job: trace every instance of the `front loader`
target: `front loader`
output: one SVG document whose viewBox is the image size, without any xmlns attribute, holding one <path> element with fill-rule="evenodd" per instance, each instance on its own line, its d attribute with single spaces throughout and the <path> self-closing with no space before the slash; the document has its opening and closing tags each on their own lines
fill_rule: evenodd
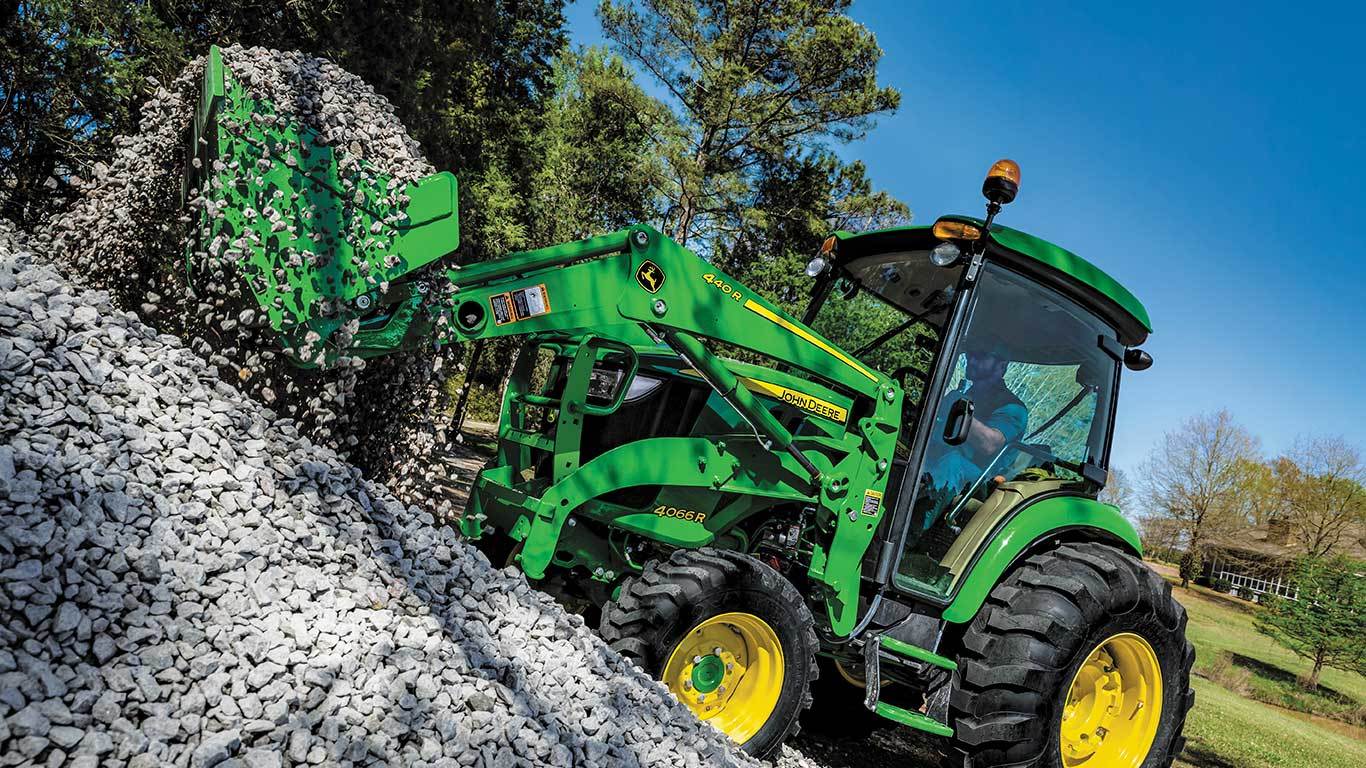
<svg viewBox="0 0 1366 768">
<path fill-rule="evenodd" d="M 499 566 L 510 565 L 597 621 L 604 640 L 659 679 L 695 713 L 755 755 L 771 755 L 796 729 L 820 669 L 827 726 L 858 728 L 859 712 L 937 735 L 950 764 L 1133 768 L 1169 765 L 1181 749 L 1193 652 L 1184 635 L 1185 614 L 1163 580 L 1142 564 L 1139 538 L 1117 509 L 1096 500 L 1106 481 L 1120 373 L 1152 364 L 1140 347 L 1151 328 L 1142 303 L 1105 273 L 1065 249 L 993 222 L 1018 189 L 1019 168 L 1007 160 L 994 165 L 985 184 L 987 218 L 946 216 L 932 225 L 832 235 L 811 262 L 812 301 L 800 320 L 647 225 L 472 265 L 455 265 L 459 242 L 455 178 L 443 173 L 407 186 L 335 153 L 302 125 L 251 117 L 272 110 L 235 83 L 214 49 L 194 126 L 185 192 L 198 211 L 185 271 L 192 284 L 207 272 L 232 271 L 248 308 L 262 313 L 286 353 L 300 366 L 326 368 L 340 358 L 394 354 L 416 346 L 515 336 L 524 344 L 503 394 L 496 455 L 481 472 L 455 526 Z"/>
</svg>

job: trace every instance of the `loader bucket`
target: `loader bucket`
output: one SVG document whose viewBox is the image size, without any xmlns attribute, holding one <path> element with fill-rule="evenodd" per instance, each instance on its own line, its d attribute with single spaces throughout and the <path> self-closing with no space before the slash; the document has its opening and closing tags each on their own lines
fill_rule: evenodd
<svg viewBox="0 0 1366 768">
<path fill-rule="evenodd" d="M 252 97 L 225 67 L 220 49 L 210 49 L 201 95 L 189 133 L 189 151 L 181 202 L 203 197 L 187 254 L 187 271 L 192 286 L 198 288 L 209 265 L 222 264 L 248 287 L 244 293 L 296 363 L 308 367 L 327 364 L 341 355 L 374 356 L 417 343 L 427 331 L 420 308 L 428 288 L 421 269 L 454 251 L 459 245 L 456 177 L 445 171 L 406 185 L 338 148 L 324 144 L 317 131 L 290 118 L 274 104 Z"/>
</svg>

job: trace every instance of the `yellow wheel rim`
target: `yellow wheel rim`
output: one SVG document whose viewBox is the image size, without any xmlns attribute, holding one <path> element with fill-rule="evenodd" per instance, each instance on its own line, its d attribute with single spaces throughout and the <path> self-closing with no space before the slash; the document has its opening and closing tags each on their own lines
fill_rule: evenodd
<svg viewBox="0 0 1366 768">
<path fill-rule="evenodd" d="M 1138 768 L 1150 752 L 1161 718 L 1163 689 L 1161 669 L 1155 652 L 1145 638 L 1124 632 L 1105 640 L 1091 652 L 1076 674 L 1068 689 L 1060 725 L 1060 743 L 1062 763 L 1065 768 Z"/>
<path fill-rule="evenodd" d="M 777 634 L 766 622 L 753 614 L 734 612 L 711 617 L 692 629 L 675 647 L 663 668 L 663 682 L 676 697 L 690 708 L 699 719 L 709 722 L 739 744 L 748 742 L 769 719 L 779 700 L 784 679 L 783 653 Z"/>
</svg>

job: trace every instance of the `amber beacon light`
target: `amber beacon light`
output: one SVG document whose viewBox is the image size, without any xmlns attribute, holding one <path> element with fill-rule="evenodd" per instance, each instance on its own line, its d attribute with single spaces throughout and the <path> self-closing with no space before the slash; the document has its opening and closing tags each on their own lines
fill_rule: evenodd
<svg viewBox="0 0 1366 768">
<path fill-rule="evenodd" d="M 987 200 L 998 205 L 1006 205 L 1013 201 L 1018 193 L 1020 181 L 1020 169 L 1017 163 L 1008 159 L 1002 159 L 993 164 L 984 182 L 982 191 Z"/>
</svg>

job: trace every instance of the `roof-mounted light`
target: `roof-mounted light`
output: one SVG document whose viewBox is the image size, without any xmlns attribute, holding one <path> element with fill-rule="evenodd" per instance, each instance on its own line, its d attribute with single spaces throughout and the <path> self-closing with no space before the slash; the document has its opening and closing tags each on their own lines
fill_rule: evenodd
<svg viewBox="0 0 1366 768">
<path fill-rule="evenodd" d="M 952 240 L 973 241 L 980 240 L 983 234 L 982 229 L 976 225 L 968 222 L 948 219 L 940 219 L 934 224 L 932 232 L 936 238 L 946 241 Z"/>
<path fill-rule="evenodd" d="M 984 182 L 982 190 L 988 201 L 998 206 L 1008 204 L 1014 200 L 1019 189 L 1021 175 L 1019 165 L 1014 161 L 1007 159 L 1001 159 L 992 165 Z"/>
<path fill-rule="evenodd" d="M 823 242 L 818 255 L 812 258 L 808 263 L 806 267 L 805 272 L 809 277 L 816 278 L 828 270 L 831 259 L 830 256 L 834 249 L 837 241 L 836 237 L 832 235 Z"/>
</svg>

